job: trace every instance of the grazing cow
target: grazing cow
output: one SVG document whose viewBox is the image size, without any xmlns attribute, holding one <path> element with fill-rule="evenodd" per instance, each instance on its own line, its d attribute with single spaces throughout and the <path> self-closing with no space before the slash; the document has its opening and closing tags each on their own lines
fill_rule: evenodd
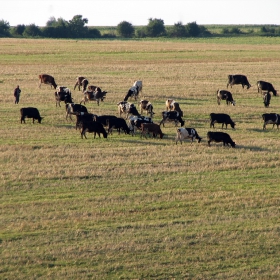
<svg viewBox="0 0 280 280">
<path fill-rule="evenodd" d="M 126 101 L 129 99 L 127 98 L 133 97 L 134 97 L 134 98 L 136 101 L 139 93 L 139 87 L 137 86 L 132 86 L 128 91 L 125 97 L 124 96 L 124 101 Z"/>
<path fill-rule="evenodd" d="M 217 123 L 222 123 L 222 130 L 225 123 L 226 127 L 227 130 L 227 125 L 230 124 L 233 129 L 235 128 L 235 124 L 232 120 L 229 115 L 221 113 L 215 114 L 217 113 L 211 113 L 210 116 L 210 128 L 213 127 L 214 129 L 214 124 Z"/>
<path fill-rule="evenodd" d="M 142 100 L 139 102 L 140 112 L 142 114 L 144 109 L 144 112 L 145 110 L 147 114 L 152 118 L 155 113 L 153 111 L 153 106 L 150 101 L 146 100 Z"/>
<path fill-rule="evenodd" d="M 95 118 L 97 115 L 89 113 L 81 112 L 77 112 L 75 113 L 76 119 L 76 131 L 78 127 L 81 128 L 83 123 L 86 122 L 91 122 L 95 121 Z"/>
<path fill-rule="evenodd" d="M 141 124 L 144 123 L 153 123 L 152 118 L 143 116 L 130 116 L 129 119 L 129 127 L 133 137 L 134 133 L 135 135 L 135 130 L 138 129 L 140 130 L 141 128 Z"/>
<path fill-rule="evenodd" d="M 272 92 L 274 96 L 277 96 L 277 91 L 276 91 L 271 83 L 263 81 L 258 81 L 257 84 L 258 89 L 258 93 L 263 91 Z"/>
<path fill-rule="evenodd" d="M 139 93 L 142 92 L 143 84 L 141 80 L 138 80 L 134 81 L 134 82 L 133 86 L 138 87 L 139 91 Z"/>
<path fill-rule="evenodd" d="M 271 96 L 272 95 L 268 92 L 267 92 L 263 94 L 263 102 L 265 107 L 268 108 L 270 104 Z"/>
<path fill-rule="evenodd" d="M 153 133 L 153 137 L 157 137 L 158 133 L 160 137 L 160 139 L 162 139 L 164 135 L 161 130 L 160 125 L 152 123 L 142 123 L 141 126 L 141 138 L 144 134 L 146 139 L 147 138 L 146 134 L 147 132 L 149 133 Z"/>
<path fill-rule="evenodd" d="M 60 108 L 61 107 L 60 104 L 61 101 L 64 101 L 66 105 L 66 103 L 72 103 L 73 101 L 72 97 L 71 96 L 71 91 L 66 87 L 58 86 L 56 92 L 55 92 L 56 108 L 58 104 Z"/>
<path fill-rule="evenodd" d="M 166 110 L 169 111 L 175 111 L 179 112 L 181 117 L 183 117 L 183 112 L 180 107 L 178 102 L 176 102 L 172 99 L 167 99 L 166 102 Z"/>
<path fill-rule="evenodd" d="M 228 78 L 227 89 L 229 85 L 230 85 L 232 89 L 232 86 L 237 84 L 241 84 L 243 89 L 244 89 L 244 85 L 245 87 L 246 85 L 248 90 L 251 86 L 249 82 L 248 81 L 247 77 L 244 75 L 228 75 Z"/>
<path fill-rule="evenodd" d="M 42 121 L 43 117 L 41 117 L 39 112 L 37 108 L 29 107 L 25 107 L 27 108 L 22 108 L 20 109 L 21 119 L 21 123 L 24 122 L 25 124 L 25 118 L 32 118 L 33 120 L 33 124 L 35 119 L 38 120 L 38 123 L 41 123 L 41 119 Z"/>
<path fill-rule="evenodd" d="M 117 118 L 116 116 L 112 115 L 103 115 L 99 116 L 95 116 L 94 118 L 94 122 L 95 121 L 102 123 L 102 124 L 104 127 L 108 125 L 108 122 L 109 120 Z"/>
<path fill-rule="evenodd" d="M 126 120 L 128 117 L 128 115 L 138 115 L 136 116 L 140 115 L 134 104 L 130 103 L 126 101 L 122 101 L 118 103 L 117 102 L 119 114 L 120 118 L 122 114 L 126 114 Z"/>
<path fill-rule="evenodd" d="M 85 91 L 84 93 L 84 97 L 82 101 L 81 100 L 80 105 L 83 101 L 84 103 L 84 104 L 88 101 L 96 101 L 98 106 L 101 100 L 103 102 L 106 97 L 107 92 L 105 91 L 100 91 L 102 90 L 98 87 L 94 90 L 96 91 Z"/>
<path fill-rule="evenodd" d="M 264 120 L 263 130 L 266 129 L 266 125 L 269 124 L 273 124 L 273 127 L 271 128 L 274 128 L 274 125 L 277 125 L 277 129 L 279 129 L 280 121 L 280 115 L 275 113 L 266 113 L 262 115 L 262 119 Z"/>
<path fill-rule="evenodd" d="M 53 87 L 55 90 L 57 87 L 57 85 L 55 81 L 54 77 L 51 76 L 46 74 L 42 74 L 40 75 L 39 76 L 39 88 L 41 88 L 41 84 L 43 83 L 44 84 L 50 84 L 52 88 Z"/>
<path fill-rule="evenodd" d="M 117 129 L 119 135 L 121 129 L 126 133 L 124 134 L 129 134 L 130 132 L 130 130 L 127 125 L 126 121 L 122 118 L 112 118 L 107 121 L 108 125 L 108 135 L 109 133 L 113 134 L 112 133 L 113 128 Z"/>
<path fill-rule="evenodd" d="M 85 91 L 89 82 L 88 81 L 85 77 L 81 76 L 80 76 L 76 78 L 76 82 L 74 87 L 74 91 L 78 85 L 78 90 L 80 91 L 81 86 L 84 92 Z"/>
<path fill-rule="evenodd" d="M 182 142 L 183 140 L 188 138 L 192 139 L 191 140 L 192 143 L 194 139 L 198 139 L 198 143 L 200 143 L 202 139 L 198 134 L 196 130 L 193 128 L 178 128 L 177 130 L 177 134 L 175 138 L 176 143 L 176 145 L 178 141 L 180 141 L 182 145 Z"/>
<path fill-rule="evenodd" d="M 179 112 L 175 111 L 163 111 L 162 113 L 162 117 L 163 117 L 161 121 L 160 122 L 160 126 L 162 123 L 164 127 L 164 123 L 169 121 L 170 122 L 175 122 L 176 127 L 177 126 L 179 121 L 182 127 L 185 123 L 182 119 Z"/>
<path fill-rule="evenodd" d="M 226 100 L 226 103 L 227 105 L 232 104 L 234 107 L 236 103 L 233 99 L 231 92 L 230 92 L 226 90 L 218 90 L 217 93 L 217 102 L 219 106 L 221 101 L 222 100 Z"/>
<path fill-rule="evenodd" d="M 68 119 L 68 115 L 72 121 L 72 119 L 71 114 L 75 114 L 74 115 L 78 113 L 85 112 L 83 113 L 88 113 L 88 111 L 86 107 L 80 104 L 71 103 L 67 103 L 66 106 L 66 120 Z"/>
<path fill-rule="evenodd" d="M 207 134 L 208 142 L 208 146 L 210 146 L 210 144 L 212 141 L 217 142 L 223 142 L 224 147 L 227 144 L 229 147 L 229 143 L 234 149 L 236 145 L 233 141 L 229 135 L 229 134 L 222 132 L 210 132 L 210 130 Z"/>
<path fill-rule="evenodd" d="M 94 139 L 96 136 L 97 133 L 100 139 L 100 134 L 102 134 L 104 138 L 107 138 L 107 133 L 104 128 L 102 124 L 98 122 L 92 121 L 90 122 L 83 122 L 81 126 L 81 138 L 83 138 L 83 135 L 87 140 L 86 133 L 86 132 L 90 133 L 94 133 Z"/>
</svg>

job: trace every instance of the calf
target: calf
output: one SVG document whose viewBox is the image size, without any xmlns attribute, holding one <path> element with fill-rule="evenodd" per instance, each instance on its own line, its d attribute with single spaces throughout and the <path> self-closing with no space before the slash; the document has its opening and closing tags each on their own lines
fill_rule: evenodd
<svg viewBox="0 0 280 280">
<path fill-rule="evenodd" d="M 108 125 L 108 121 L 110 121 L 112 119 L 116 119 L 117 117 L 113 115 L 102 115 L 100 116 L 96 116 L 94 117 L 94 121 L 96 121 L 102 123 L 103 126 L 107 126 Z"/>
<path fill-rule="evenodd" d="M 102 124 L 98 122 L 90 121 L 92 122 L 83 122 L 81 128 L 81 138 L 83 138 L 83 135 L 87 140 L 86 133 L 86 132 L 90 133 L 94 133 L 94 139 L 96 136 L 97 133 L 100 139 L 100 134 L 102 134 L 104 138 L 107 138 L 107 133 L 104 128 Z"/>
<path fill-rule="evenodd" d="M 76 112 L 75 117 L 76 115 L 76 131 L 78 127 L 81 128 L 83 123 L 86 122 L 91 122 L 95 121 L 95 118 L 97 115 L 89 113 L 81 112 Z"/>
<path fill-rule="evenodd" d="M 124 98 L 124 102 L 125 101 L 129 100 L 127 99 L 133 96 L 136 101 L 139 93 L 139 86 L 132 86 L 128 91 Z"/>
<path fill-rule="evenodd" d="M 130 116 L 129 119 L 129 127 L 133 137 L 134 133 L 135 135 L 135 130 L 138 129 L 140 130 L 141 128 L 141 124 L 144 123 L 153 123 L 152 118 L 143 116 Z"/>
<path fill-rule="evenodd" d="M 257 84 L 258 89 L 258 93 L 263 91 L 272 92 L 274 96 L 277 96 L 277 92 L 271 83 L 263 81 L 258 81 Z"/>
<path fill-rule="evenodd" d="M 176 127 L 180 121 L 180 123 L 182 127 L 185 123 L 182 119 L 179 112 L 175 111 L 163 111 L 162 113 L 162 117 L 163 117 L 161 121 L 160 122 L 160 126 L 162 123 L 164 127 L 164 123 L 168 121 L 171 122 L 175 122 Z"/>
<path fill-rule="evenodd" d="M 237 74 L 239 75 L 228 75 L 228 78 L 227 89 L 229 85 L 230 85 L 232 89 L 232 86 L 237 84 L 241 84 L 243 89 L 244 89 L 244 85 L 245 87 L 246 85 L 248 90 L 251 86 L 249 82 L 248 81 L 247 77 L 245 75 L 241 75 Z"/>
<path fill-rule="evenodd" d="M 152 118 L 155 113 L 153 111 L 153 105 L 149 102 L 151 101 L 146 100 L 142 100 L 139 102 L 140 112 L 142 115 L 143 111 L 147 111 L 145 112 Z"/>
<path fill-rule="evenodd" d="M 43 83 L 44 84 L 50 84 L 52 88 L 53 87 L 55 90 L 57 87 L 57 85 L 55 81 L 54 77 L 50 76 L 52 75 L 45 74 L 41 74 L 40 76 L 39 74 L 39 88 L 41 88 L 41 84 Z"/>
<path fill-rule="evenodd" d="M 142 123 L 141 126 L 141 135 L 142 137 L 144 134 L 147 139 L 146 135 L 147 131 L 149 134 L 150 132 L 153 133 L 153 137 L 157 137 L 158 133 L 160 137 L 160 139 L 162 139 L 164 135 L 161 130 L 160 127 L 160 125 L 152 123 Z"/>
<path fill-rule="evenodd" d="M 265 107 L 268 108 L 270 104 L 271 96 L 272 95 L 268 92 L 267 91 L 264 95 L 263 93 L 263 102 Z"/>
<path fill-rule="evenodd" d="M 220 113 L 216 114 L 215 113 L 211 113 L 210 116 L 210 128 L 213 127 L 214 129 L 214 124 L 217 123 L 222 123 L 222 130 L 225 123 L 226 127 L 227 130 L 227 125 L 230 124 L 233 129 L 235 128 L 235 124 L 232 120 L 229 115 Z"/>
<path fill-rule="evenodd" d="M 71 103 L 67 103 L 66 106 L 66 120 L 68 119 L 68 115 L 72 121 L 72 119 L 71 114 L 75 114 L 74 115 L 78 113 L 85 112 L 83 113 L 88 113 L 88 111 L 86 107 L 80 104 Z"/>
<path fill-rule="evenodd" d="M 218 90 L 217 93 L 217 102 L 219 106 L 221 101 L 222 100 L 226 100 L 226 103 L 227 105 L 232 104 L 234 107 L 236 103 L 235 102 L 233 99 L 231 92 L 230 92 L 226 90 Z"/>
<path fill-rule="evenodd" d="M 183 117 L 183 112 L 180 107 L 179 103 L 174 101 L 173 99 L 167 99 L 166 102 L 166 110 L 169 111 L 175 111 L 179 112 L 181 117 Z"/>
<path fill-rule="evenodd" d="M 33 124 L 35 119 L 38 120 L 38 123 L 41 123 L 41 121 L 43 118 L 41 117 L 39 112 L 37 108 L 29 107 L 25 107 L 27 108 L 22 108 L 20 109 L 21 119 L 21 123 L 24 122 L 25 124 L 25 118 L 32 118 L 33 120 Z"/>
<path fill-rule="evenodd" d="M 82 76 L 80 76 L 76 78 L 76 82 L 74 86 L 74 91 L 78 85 L 78 87 L 79 92 L 81 87 L 83 88 L 83 91 L 85 91 L 88 84 L 88 80 L 84 77 Z"/>
<path fill-rule="evenodd" d="M 58 104 L 60 108 L 61 107 L 60 104 L 61 101 L 64 101 L 66 105 L 66 103 L 72 103 L 73 101 L 72 97 L 71 96 L 71 92 L 69 88 L 65 87 L 59 86 L 56 91 L 55 94 L 56 106 L 56 108 Z"/>
<path fill-rule="evenodd" d="M 193 128 L 178 128 L 177 130 L 177 134 L 175 140 L 177 145 L 178 140 L 179 141 L 180 141 L 182 145 L 182 140 L 189 138 L 191 139 L 191 141 L 192 143 L 194 139 L 198 139 L 198 143 L 200 143 L 202 139 L 198 134 L 196 130 Z"/>
<path fill-rule="evenodd" d="M 113 118 L 108 120 L 108 135 L 109 133 L 113 134 L 112 133 L 113 128 L 117 129 L 118 133 L 119 134 L 120 134 L 120 130 L 122 130 L 126 133 L 124 134 L 129 134 L 130 132 L 130 130 L 127 125 L 126 121 L 122 118 Z"/>
<path fill-rule="evenodd" d="M 262 115 L 262 119 L 264 120 L 263 130 L 266 129 L 266 125 L 269 124 L 273 124 L 273 127 L 271 128 L 274 128 L 274 125 L 277 125 L 277 129 L 279 129 L 280 121 L 280 115 L 275 113 L 266 113 Z"/>
<path fill-rule="evenodd" d="M 234 149 L 236 145 L 233 141 L 229 135 L 229 134 L 222 132 L 210 132 L 210 130 L 207 134 L 208 142 L 208 146 L 210 146 L 210 144 L 212 141 L 217 142 L 223 142 L 224 147 L 227 144 L 229 147 L 229 143 Z"/>
</svg>

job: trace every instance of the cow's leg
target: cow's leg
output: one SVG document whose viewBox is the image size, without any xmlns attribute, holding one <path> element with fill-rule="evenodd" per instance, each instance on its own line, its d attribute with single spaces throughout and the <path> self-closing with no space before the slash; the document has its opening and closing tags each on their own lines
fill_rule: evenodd
<svg viewBox="0 0 280 280">
<path fill-rule="evenodd" d="M 210 148 L 210 144 L 211 140 L 208 140 L 208 145 Z"/>
</svg>

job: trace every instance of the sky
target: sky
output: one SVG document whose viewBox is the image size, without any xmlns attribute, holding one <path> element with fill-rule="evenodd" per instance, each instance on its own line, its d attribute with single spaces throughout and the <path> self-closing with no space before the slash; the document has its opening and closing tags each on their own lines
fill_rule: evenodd
<svg viewBox="0 0 280 280">
<path fill-rule="evenodd" d="M 271 24 L 280 25 L 280 0 L 1 0 L 0 20 L 8 22 L 10 26 L 34 24 L 38 26 L 46 26 L 47 21 L 52 17 L 59 18 L 69 21 L 76 15 L 82 15 L 82 17 L 88 19 L 88 26 L 117 26 L 121 21 L 126 21 L 135 26 L 147 25 L 150 18 L 163 20 L 165 25 L 173 25 L 179 22 L 185 25 L 191 22 L 195 22 L 199 25 L 216 24 L 238 24 L 242 25 L 249 24 Z"/>
</svg>

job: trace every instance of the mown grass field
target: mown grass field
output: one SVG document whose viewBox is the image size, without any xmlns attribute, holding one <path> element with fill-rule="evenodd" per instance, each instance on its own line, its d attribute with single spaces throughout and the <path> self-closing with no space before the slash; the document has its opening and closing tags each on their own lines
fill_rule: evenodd
<svg viewBox="0 0 280 280">
<path fill-rule="evenodd" d="M 1 152 L 0 211 L 0 279 L 279 279 L 280 271 L 280 218 L 279 131 L 270 124 L 264 132 L 261 115 L 266 112 L 280 113 L 280 98 L 272 97 L 270 108 L 265 108 L 255 86 L 258 80 L 269 81 L 280 91 L 280 38 L 250 38 L 131 41 L 105 40 L 96 41 L 0 39 L 0 96 L 1 100 L 0 145 Z M 117 114 L 117 104 L 136 79 L 141 79 L 144 85 L 142 95 L 153 103 L 156 114 L 154 120 L 158 124 L 167 98 L 173 98 L 181 104 L 187 127 L 194 127 L 203 139 L 201 143 L 186 141 L 182 144 L 175 145 L 175 126 L 169 122 L 163 130 L 165 139 L 140 138 L 139 133 L 135 136 L 114 133 L 107 138 L 95 138 L 89 133 L 87 139 L 82 139 L 71 121 L 65 119 L 65 107 L 56 108 L 53 89 L 46 85 L 38 89 L 38 76 L 41 72 L 53 75 L 58 84 L 70 87 L 75 102 L 82 100 L 82 93 L 73 89 L 76 77 L 84 74 L 92 85 L 97 85 L 108 92 L 106 100 L 98 106 L 93 102 L 87 104 L 89 111 L 96 114 Z M 209 130 L 209 115 L 212 111 L 228 113 L 236 123 L 236 130 L 227 130 L 237 145 L 236 149 L 215 144 L 208 148 L 206 135 Z M 216 89 L 226 89 L 227 74 L 246 74 L 252 86 L 248 91 L 237 84 L 231 90 L 237 106 L 216 105 Z M 44 118 L 41 125 L 28 119 L 25 124 L 20 124 L 20 107 L 36 106 Z M 18 83 L 22 91 L 20 104 L 14 105 L 13 90 Z M 221 131 L 221 125 L 216 125 L 215 131 Z"/>
</svg>

